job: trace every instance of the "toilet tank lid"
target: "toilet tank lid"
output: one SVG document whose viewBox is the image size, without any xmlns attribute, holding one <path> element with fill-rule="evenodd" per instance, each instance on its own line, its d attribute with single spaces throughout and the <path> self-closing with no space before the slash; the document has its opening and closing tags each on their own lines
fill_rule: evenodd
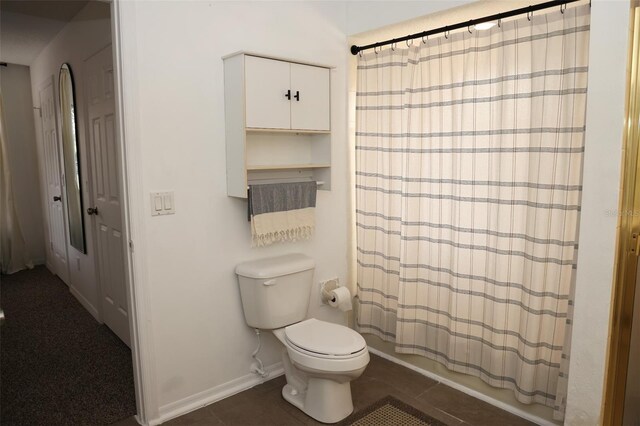
<svg viewBox="0 0 640 426">
<path fill-rule="evenodd" d="M 282 256 L 267 258 L 244 262 L 236 266 L 235 271 L 237 275 L 248 278 L 261 279 L 278 277 L 309 270 L 315 268 L 315 263 L 313 259 L 303 254 L 290 254 Z"/>
</svg>

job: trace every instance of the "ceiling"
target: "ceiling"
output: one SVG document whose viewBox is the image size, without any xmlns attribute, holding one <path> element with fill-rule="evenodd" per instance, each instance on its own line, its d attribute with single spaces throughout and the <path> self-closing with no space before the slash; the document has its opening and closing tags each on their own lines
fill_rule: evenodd
<svg viewBox="0 0 640 426">
<path fill-rule="evenodd" d="M 0 0 L 0 61 L 29 66 L 42 50 L 83 7 L 87 4 L 89 0 Z"/>
</svg>

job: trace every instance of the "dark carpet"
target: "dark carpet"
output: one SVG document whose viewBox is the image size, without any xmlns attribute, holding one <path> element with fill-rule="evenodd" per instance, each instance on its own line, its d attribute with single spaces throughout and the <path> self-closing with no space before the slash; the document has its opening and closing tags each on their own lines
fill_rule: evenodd
<svg viewBox="0 0 640 426">
<path fill-rule="evenodd" d="M 135 415 L 136 411 L 131 354 L 130 349 L 104 325 L 99 324 L 69 291 L 67 286 L 43 266 L 0 277 L 0 304 L 7 318 L 0 330 L 0 424 L 5 425 L 105 425 Z"/>
</svg>

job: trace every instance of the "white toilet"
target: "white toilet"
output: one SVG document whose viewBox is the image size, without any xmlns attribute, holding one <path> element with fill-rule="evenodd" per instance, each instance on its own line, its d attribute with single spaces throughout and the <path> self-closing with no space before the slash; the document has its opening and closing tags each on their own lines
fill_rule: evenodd
<svg viewBox="0 0 640 426">
<path fill-rule="evenodd" d="M 282 256 L 243 263 L 236 267 L 245 317 L 247 324 L 256 329 L 271 330 L 283 345 L 283 362 L 287 383 L 282 391 L 283 398 L 313 418 L 324 423 L 335 423 L 347 417 L 353 410 L 350 381 L 357 378 L 362 374 L 370 359 L 365 340 L 359 333 L 347 327 L 315 319 L 305 320 L 313 281 L 314 261 L 301 253 Z"/>
</svg>

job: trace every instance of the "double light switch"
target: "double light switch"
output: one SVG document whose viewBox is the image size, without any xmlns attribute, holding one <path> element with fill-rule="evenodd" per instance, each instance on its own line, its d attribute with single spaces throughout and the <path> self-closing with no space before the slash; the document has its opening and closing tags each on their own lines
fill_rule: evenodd
<svg viewBox="0 0 640 426">
<path fill-rule="evenodd" d="M 155 192 L 150 194 L 151 198 L 151 216 L 166 215 L 175 214 L 174 196 L 173 192 Z"/>
</svg>

